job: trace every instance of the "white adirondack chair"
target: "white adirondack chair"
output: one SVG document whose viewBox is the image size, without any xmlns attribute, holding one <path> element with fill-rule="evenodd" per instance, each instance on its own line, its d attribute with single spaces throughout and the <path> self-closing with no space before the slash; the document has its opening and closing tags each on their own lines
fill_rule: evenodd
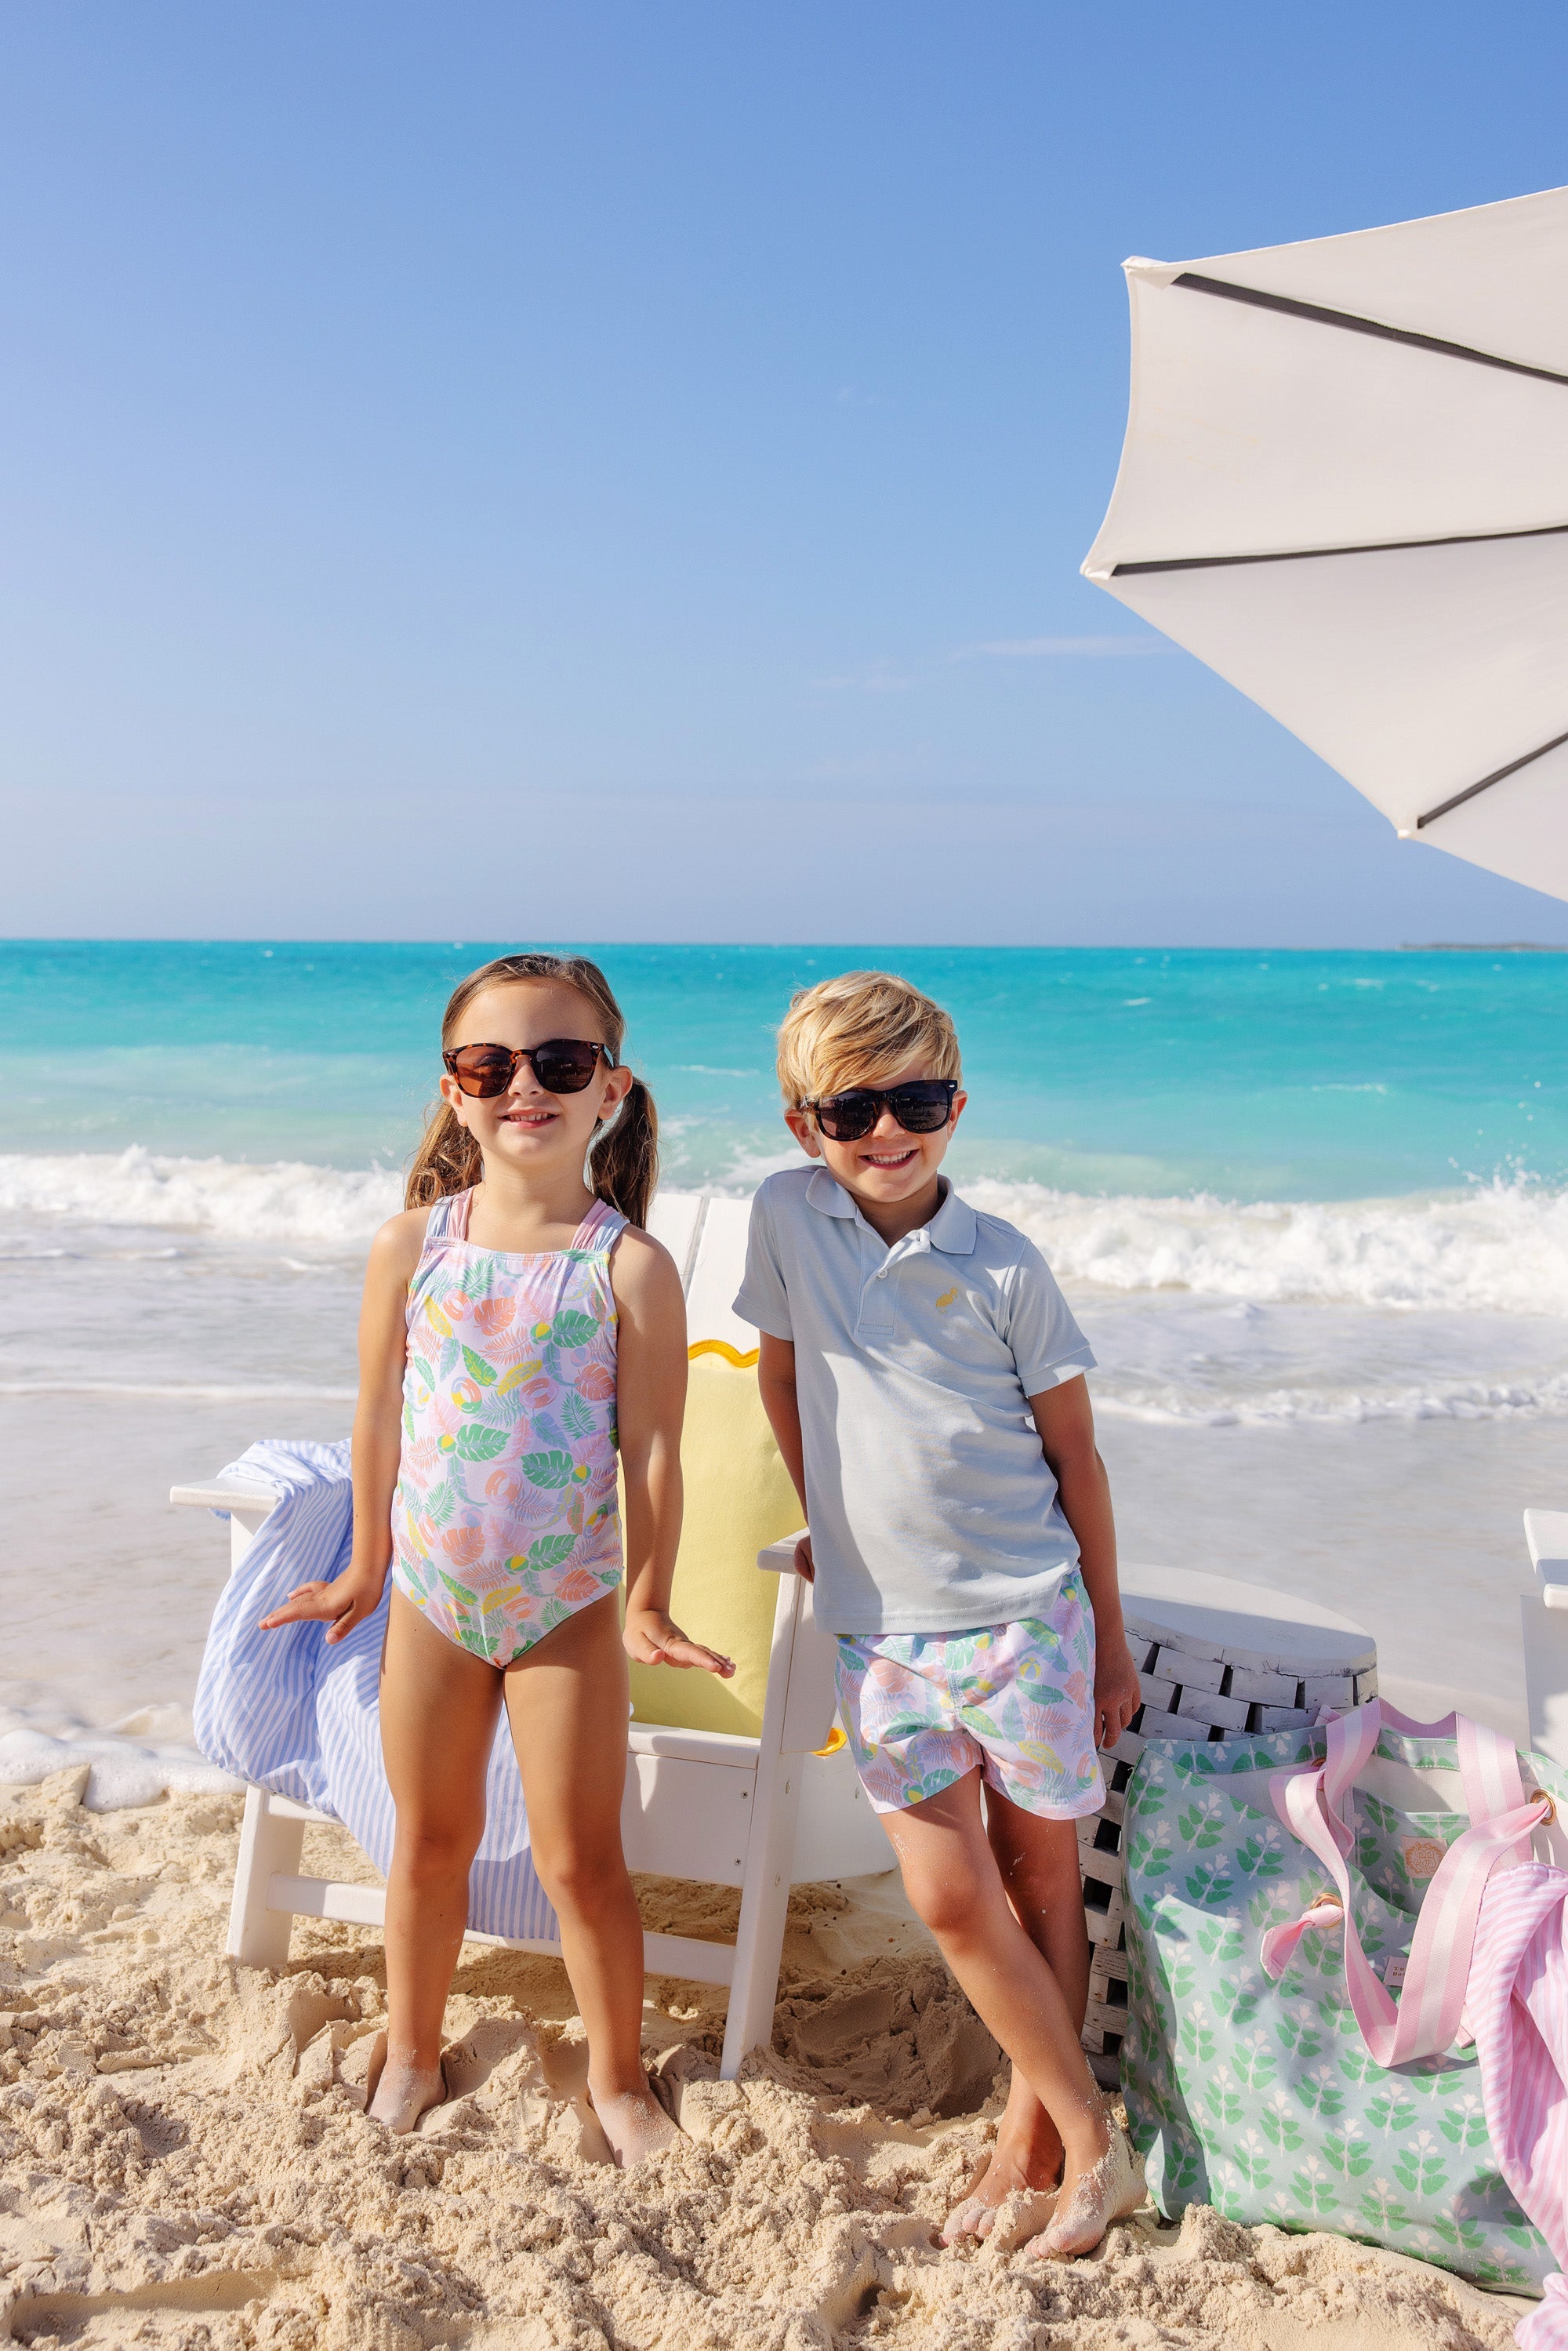
<svg viewBox="0 0 1568 2351">
<path fill-rule="evenodd" d="M 882 1872 L 893 1865 L 890 1849 L 833 1724 L 833 1641 L 814 1624 L 810 1588 L 793 1573 L 793 1535 L 758 1552 L 757 1569 L 778 1579 L 758 1737 L 642 1720 L 632 1723 L 622 1834 L 632 1869 L 741 1888 L 737 1937 L 734 1944 L 650 1932 L 643 1937 L 649 1970 L 728 1988 L 730 1996 L 720 2072 L 733 2079 L 747 2050 L 769 2039 L 789 1894 L 792 1885 Z M 325 1815 L 253 1786 L 247 1795 L 228 1930 L 228 1954 L 246 1964 L 276 1968 L 287 1962 L 293 1917 L 309 1916 L 379 1927 L 385 1917 L 382 1887 L 299 1875 L 305 1828 Z M 691 1334 L 733 1358 L 753 1351 L 757 1337 L 729 1311 L 743 1265 L 747 1204 L 690 1196 L 656 1204 L 653 1228 L 682 1265 Z M 211 1483 L 174 1487 L 172 1502 L 229 1512 L 232 1567 L 238 1565 L 274 1503 L 268 1489 Z M 559 1942 L 478 1936 L 472 1939 L 559 1955 Z M 664 1669 L 658 1680 L 678 1711 L 684 1677 Z"/>
<path fill-rule="evenodd" d="M 1520 1600 L 1530 1747 L 1568 1766 L 1568 1511 L 1527 1510 L 1522 1514 L 1526 1541 L 1540 1589 L 1540 1596 L 1525 1595 Z"/>
</svg>

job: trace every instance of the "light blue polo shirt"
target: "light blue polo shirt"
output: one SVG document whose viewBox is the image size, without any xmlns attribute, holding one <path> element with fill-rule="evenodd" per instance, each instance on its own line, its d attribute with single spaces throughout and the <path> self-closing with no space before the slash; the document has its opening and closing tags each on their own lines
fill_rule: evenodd
<svg viewBox="0 0 1568 2351">
<path fill-rule="evenodd" d="M 824 1167 L 801 1166 L 767 1177 L 753 1199 L 746 1273 L 734 1311 L 763 1332 L 793 1343 L 816 1580 L 816 1622 L 831 1634 L 956 1632 L 1047 1613 L 1079 1556 L 1026 1399 L 1094 1366 L 1094 1359 L 1039 1249 L 1005 1219 L 976 1211 L 948 1186 L 934 1218 L 889 1249 Z"/>
</svg>

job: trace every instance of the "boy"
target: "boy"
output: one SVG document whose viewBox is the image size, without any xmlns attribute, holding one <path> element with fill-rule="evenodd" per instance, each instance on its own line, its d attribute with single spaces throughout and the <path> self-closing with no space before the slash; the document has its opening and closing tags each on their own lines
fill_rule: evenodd
<svg viewBox="0 0 1568 2351">
<path fill-rule="evenodd" d="M 1096 1747 L 1113 1745 L 1139 1704 L 1138 1677 L 1122 1628 L 1109 1486 L 1096 1450 L 1084 1374 L 1094 1361 L 1038 1249 L 1009 1224 L 969 1208 L 937 1171 L 965 1102 L 956 1032 L 940 1007 L 899 978 L 851 972 L 797 994 L 779 1033 L 779 1069 L 789 1127 L 816 1166 L 772 1175 L 756 1194 L 738 1314 L 760 1330 L 760 1393 L 810 1523 L 796 1563 L 814 1583 L 817 1623 L 839 1637 L 838 1697 L 858 1771 L 894 1844 L 908 1895 L 968 1997 L 1013 2063 L 1012 2087 L 988 2168 L 946 2224 L 945 2240 L 987 2234 L 1009 2192 L 1061 2186 L 1040 2252 L 1063 2259 L 1091 2249 L 1145 2192 L 1132 2149 L 1108 2121 L 1080 2045 L 1090 1971 L 1072 1823 L 1104 1802 Z"/>
</svg>

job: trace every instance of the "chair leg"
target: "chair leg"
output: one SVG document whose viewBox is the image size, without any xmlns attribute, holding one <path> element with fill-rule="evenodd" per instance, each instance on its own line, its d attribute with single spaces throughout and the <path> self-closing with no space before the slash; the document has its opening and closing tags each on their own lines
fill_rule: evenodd
<svg viewBox="0 0 1568 2351">
<path fill-rule="evenodd" d="M 774 1755 L 759 1761 L 755 1797 L 757 1807 L 747 1849 L 735 1957 L 720 2072 L 722 2079 L 735 2080 L 747 2052 L 770 2040 L 792 1871 L 802 1757 Z"/>
<path fill-rule="evenodd" d="M 267 1891 L 272 1876 L 298 1874 L 305 1823 L 271 1814 L 267 1792 L 252 1785 L 247 1792 L 231 1907 L 227 1955 L 246 1965 L 279 1969 L 287 1963 L 292 1923 L 289 1914 L 267 1909 Z"/>
</svg>

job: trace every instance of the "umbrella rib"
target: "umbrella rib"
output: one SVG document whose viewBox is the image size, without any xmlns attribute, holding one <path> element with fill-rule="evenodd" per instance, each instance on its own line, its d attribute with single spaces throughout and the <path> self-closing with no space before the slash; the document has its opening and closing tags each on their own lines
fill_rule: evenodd
<svg viewBox="0 0 1568 2351">
<path fill-rule="evenodd" d="M 1356 315 L 1186 271 L 1171 281 L 1175 286 L 1408 346 L 1551 382 L 1568 385 L 1568 374 L 1513 360 L 1453 341 L 1393 327 Z"/>
<path fill-rule="evenodd" d="M 1502 780 L 1531 764 L 1568 741 L 1568 733 L 1563 733 L 1470 785 L 1416 819 L 1416 830 L 1419 831 Z"/>
<path fill-rule="evenodd" d="M 1568 525 L 1530 527 L 1514 530 L 1469 534 L 1454 534 L 1427 538 L 1194 558 L 1157 559 L 1119 563 L 1113 568 L 1112 577 L 1308 559 L 1486 543 L 1568 533 Z"/>
</svg>

